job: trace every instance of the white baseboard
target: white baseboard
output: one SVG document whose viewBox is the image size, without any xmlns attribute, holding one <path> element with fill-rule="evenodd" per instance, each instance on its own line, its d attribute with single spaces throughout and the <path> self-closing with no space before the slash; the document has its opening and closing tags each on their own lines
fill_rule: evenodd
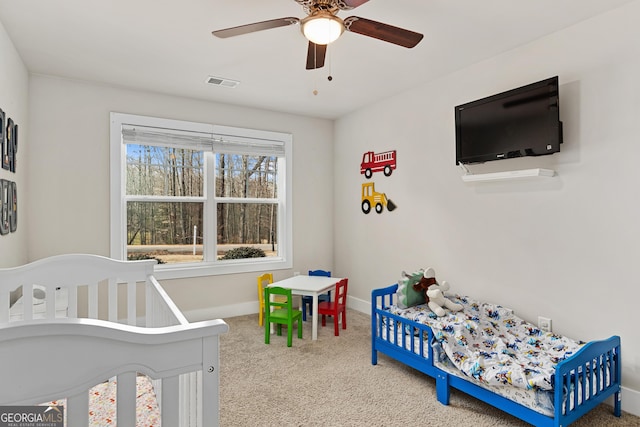
<svg viewBox="0 0 640 427">
<path fill-rule="evenodd" d="M 353 297 L 348 295 L 347 298 L 347 307 L 369 315 L 371 315 L 371 305 L 370 301 L 367 301 Z"/>
<path fill-rule="evenodd" d="M 187 311 L 183 313 L 190 322 L 194 322 L 199 321 L 240 316 L 258 313 L 259 306 L 257 301 L 253 302 L 250 302 L 225 306 L 194 310 Z"/>
<path fill-rule="evenodd" d="M 225 306 L 186 311 L 183 313 L 191 323 L 192 322 L 221 318 L 241 316 L 258 313 L 258 301 L 257 301 Z M 366 314 L 370 314 L 370 302 L 347 296 L 347 306 L 351 308 Z"/>
<path fill-rule="evenodd" d="M 640 416 L 640 391 L 634 390 L 623 386 L 621 396 L 622 394 L 622 410 L 633 415 Z M 613 397 L 607 402 L 613 406 Z"/>
</svg>

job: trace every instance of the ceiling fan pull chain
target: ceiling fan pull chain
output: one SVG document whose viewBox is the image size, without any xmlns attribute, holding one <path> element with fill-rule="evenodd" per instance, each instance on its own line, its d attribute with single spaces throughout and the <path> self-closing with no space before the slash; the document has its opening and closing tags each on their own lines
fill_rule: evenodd
<svg viewBox="0 0 640 427">
<path fill-rule="evenodd" d="M 329 73 L 328 74 L 327 79 L 330 83 L 333 79 L 332 72 L 332 49 L 327 49 L 328 51 L 328 60 L 329 64 L 328 69 Z"/>
<path fill-rule="evenodd" d="M 313 95 L 316 96 L 318 95 L 318 80 L 317 71 L 313 73 L 313 87 L 314 85 Z M 314 66 L 313 70 L 317 70 L 317 45 L 314 44 Z"/>
</svg>

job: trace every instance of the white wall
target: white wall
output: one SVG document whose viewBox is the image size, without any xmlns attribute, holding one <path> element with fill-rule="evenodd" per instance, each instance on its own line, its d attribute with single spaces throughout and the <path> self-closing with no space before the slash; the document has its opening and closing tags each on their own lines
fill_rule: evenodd
<svg viewBox="0 0 640 427">
<path fill-rule="evenodd" d="M 18 191 L 18 225 L 16 231 L 0 237 L 0 267 L 11 267 L 22 264 L 27 260 L 27 212 L 24 200 L 27 193 L 27 158 L 26 153 L 28 146 L 28 72 L 7 34 L 2 23 L 0 24 L 0 107 L 5 113 L 7 119 L 11 118 L 18 126 L 18 133 L 19 137 L 16 170 L 15 174 L 0 167 L 0 178 L 16 182 Z"/>
<path fill-rule="evenodd" d="M 369 302 L 371 289 L 392 284 L 400 277 L 401 271 L 433 266 L 439 279 L 449 281 L 453 291 L 512 307 L 522 317 L 536 322 L 539 315 L 552 318 L 555 331 L 584 341 L 620 334 L 623 348 L 623 385 L 640 391 L 640 343 L 636 319 L 640 297 L 640 279 L 636 270 L 640 237 L 640 140 L 640 29 L 635 22 L 640 14 L 640 1 L 452 74 L 356 112 L 336 122 L 335 138 L 335 274 L 350 277 L 349 295 Z M 558 177 L 535 180 L 472 184 L 461 182 L 461 172 L 455 165 L 454 106 L 556 75 L 560 78 L 560 100 L 565 139 L 561 153 L 546 157 L 505 160 L 470 167 L 475 172 L 543 167 L 557 170 Z M 374 173 L 375 189 L 385 193 L 399 207 L 393 212 L 363 214 L 360 209 L 360 188 L 365 179 L 358 172 L 363 152 L 391 150 L 398 150 L 398 169 L 389 177 Z"/>
<path fill-rule="evenodd" d="M 32 260 L 57 254 L 79 252 L 109 255 L 109 115 L 111 111 L 274 131 L 293 133 L 294 253 L 294 269 L 273 272 L 276 279 L 288 277 L 295 271 L 305 271 L 310 268 L 332 268 L 333 193 L 332 144 L 333 125 L 331 121 L 284 114 L 96 85 L 43 76 L 31 76 L 29 90 L 31 141 L 29 152 L 31 190 L 28 195 L 28 205 L 32 214 L 29 219 L 28 258 Z M 256 273 L 163 282 L 171 296 L 183 311 L 196 313 L 201 318 L 229 314 L 217 312 L 220 307 L 231 306 L 235 315 L 257 311 Z"/>
</svg>

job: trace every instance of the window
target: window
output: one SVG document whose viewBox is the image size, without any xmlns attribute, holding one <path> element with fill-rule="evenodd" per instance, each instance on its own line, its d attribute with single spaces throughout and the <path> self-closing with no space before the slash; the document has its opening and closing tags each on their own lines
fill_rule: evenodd
<svg viewBox="0 0 640 427">
<path fill-rule="evenodd" d="M 155 258 L 160 262 L 155 271 L 159 278 L 172 278 L 287 268 L 292 266 L 291 231 L 291 135 L 271 132 L 116 113 L 111 113 L 111 256 L 118 259 L 136 259 Z"/>
</svg>

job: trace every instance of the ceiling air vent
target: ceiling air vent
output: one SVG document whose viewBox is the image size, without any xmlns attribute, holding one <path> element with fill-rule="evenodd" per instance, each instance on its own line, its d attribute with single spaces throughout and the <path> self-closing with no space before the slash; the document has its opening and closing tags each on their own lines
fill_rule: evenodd
<svg viewBox="0 0 640 427">
<path fill-rule="evenodd" d="M 238 81 L 219 77 L 209 76 L 206 81 L 209 84 L 226 87 L 231 88 L 235 88 L 241 83 Z"/>
</svg>

